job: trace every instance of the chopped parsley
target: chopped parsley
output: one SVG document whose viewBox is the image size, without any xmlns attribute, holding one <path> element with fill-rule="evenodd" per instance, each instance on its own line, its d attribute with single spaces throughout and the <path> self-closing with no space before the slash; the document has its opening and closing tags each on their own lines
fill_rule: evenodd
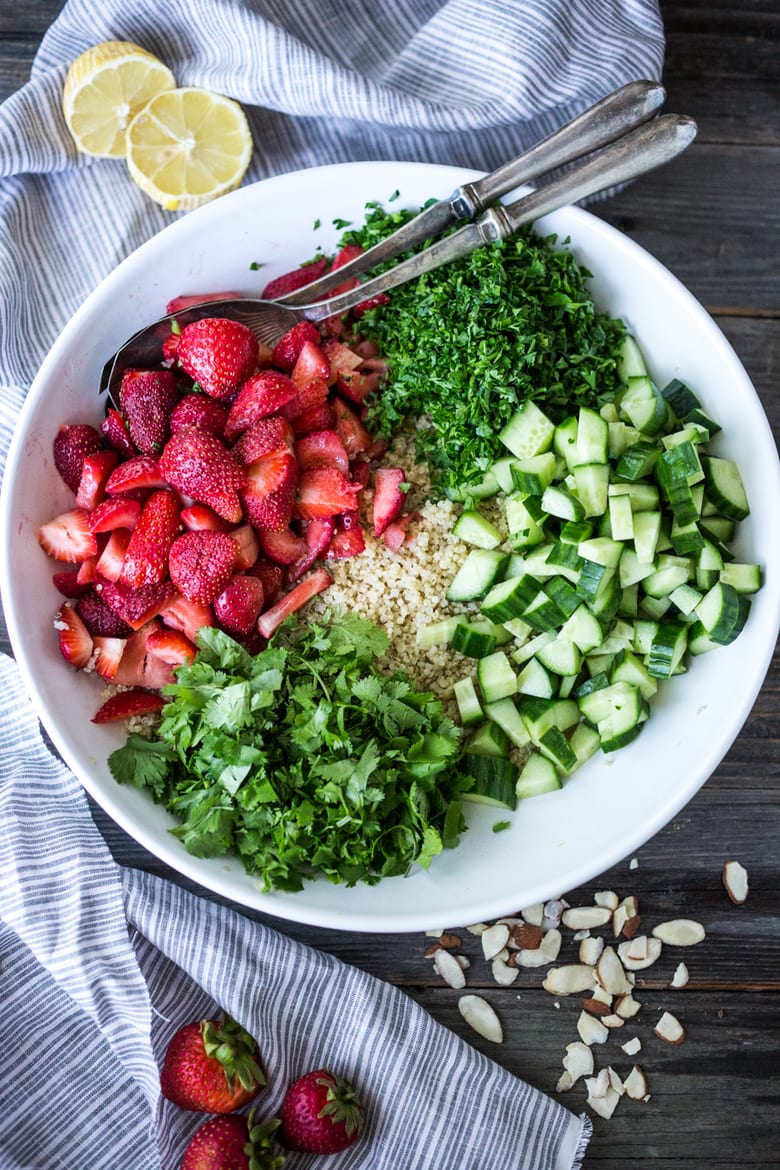
<svg viewBox="0 0 780 1170">
<path fill-rule="evenodd" d="M 459 769 L 460 732 L 431 693 L 418 691 L 404 673 L 382 674 L 376 663 L 389 646 L 385 632 L 356 615 L 337 613 L 321 625 L 289 619 L 265 649 L 254 655 L 217 628 L 203 628 L 197 636 L 198 651 L 192 664 L 178 667 L 175 682 L 164 689 L 170 700 L 152 739 L 133 734 L 108 760 L 114 779 L 146 789 L 181 821 L 172 832 L 194 856 L 213 857 L 236 851 L 248 872 L 260 876 L 265 889 L 301 890 L 304 879 L 322 875 L 334 883 L 376 883 L 382 876 L 406 874 L 414 864 L 426 867 L 443 848 L 454 846 L 465 826 L 460 796 L 472 783 Z"/>
</svg>

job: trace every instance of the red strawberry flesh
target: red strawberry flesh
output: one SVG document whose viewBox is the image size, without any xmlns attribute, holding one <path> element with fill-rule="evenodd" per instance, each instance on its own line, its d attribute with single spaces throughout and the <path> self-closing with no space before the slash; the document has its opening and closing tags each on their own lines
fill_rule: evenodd
<svg viewBox="0 0 780 1170">
<path fill-rule="evenodd" d="M 246 479 L 244 471 L 215 435 L 190 425 L 181 429 L 171 436 L 162 453 L 159 464 L 160 472 L 172 487 L 196 501 L 207 505 L 226 520 L 236 524 L 242 517 L 242 508 L 238 493 Z"/>
<path fill-rule="evenodd" d="M 55 467 L 68 487 L 75 493 L 78 489 L 81 477 L 83 460 L 103 447 L 103 440 L 99 432 L 91 426 L 84 424 L 61 424 L 53 442 L 53 455 Z"/>
<path fill-rule="evenodd" d="M 179 500 L 172 491 L 159 491 L 152 494 L 143 506 L 139 519 L 131 534 L 119 580 L 120 584 L 136 588 L 161 582 L 167 577 L 169 552 L 179 529 Z"/>
<path fill-rule="evenodd" d="M 129 719 L 129 718 L 147 715 L 160 711 L 166 702 L 161 695 L 142 689 L 131 689 L 114 695 L 105 701 L 95 714 L 92 721 L 98 724 Z"/>
<path fill-rule="evenodd" d="M 236 544 L 228 534 L 203 530 L 184 533 L 173 542 L 168 560 L 171 579 L 178 590 L 190 601 L 209 604 L 219 595 L 234 571 L 237 554 Z"/>
</svg>

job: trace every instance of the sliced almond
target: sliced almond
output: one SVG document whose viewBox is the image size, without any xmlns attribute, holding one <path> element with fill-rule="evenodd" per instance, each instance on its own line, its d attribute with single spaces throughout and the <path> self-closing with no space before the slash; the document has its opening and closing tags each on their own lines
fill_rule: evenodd
<svg viewBox="0 0 780 1170">
<path fill-rule="evenodd" d="M 519 971 L 516 966 L 509 966 L 504 959 L 497 957 L 492 960 L 491 967 L 491 972 L 494 979 L 500 986 L 510 986 L 517 978 Z"/>
<path fill-rule="evenodd" d="M 439 937 L 439 942 L 441 946 L 450 949 L 461 946 L 462 940 L 459 935 L 449 932 L 443 932 Z"/>
<path fill-rule="evenodd" d="M 689 975 L 687 967 L 685 963 L 681 962 L 677 967 L 672 978 L 670 986 L 673 988 L 678 989 L 686 986 L 689 980 Z"/>
<path fill-rule="evenodd" d="M 613 913 L 613 929 L 615 937 L 619 937 L 623 932 L 626 923 L 629 919 L 638 916 L 638 903 L 635 896 L 629 896 L 621 901 L 615 909 Z"/>
<path fill-rule="evenodd" d="M 521 922 L 512 927 L 510 931 L 509 945 L 517 949 L 526 950 L 533 950 L 539 947 L 544 937 L 544 932 L 540 926 L 525 922 Z"/>
<path fill-rule="evenodd" d="M 444 948 L 439 948 L 433 956 L 433 964 L 435 972 L 453 989 L 458 990 L 465 986 L 465 976 L 464 971 L 456 957 Z"/>
<path fill-rule="evenodd" d="M 618 908 L 619 902 L 618 896 L 614 891 L 608 890 L 603 891 L 599 891 L 594 894 L 594 902 L 596 906 L 606 907 L 612 911 Z"/>
<path fill-rule="evenodd" d="M 595 967 L 596 978 L 604 990 L 614 997 L 627 993 L 630 989 L 626 980 L 624 966 L 612 946 L 606 946 L 599 957 Z"/>
<path fill-rule="evenodd" d="M 602 938 L 598 936 L 590 936 L 580 942 L 578 955 L 580 962 L 587 965 L 596 965 L 604 947 L 604 942 Z"/>
<path fill-rule="evenodd" d="M 634 915 L 627 918 L 622 929 L 622 934 L 625 939 L 633 939 L 638 933 L 641 923 L 641 915 Z"/>
<path fill-rule="evenodd" d="M 636 1036 L 621 1045 L 621 1048 L 623 1052 L 630 1056 L 636 1055 L 640 1051 L 642 1047 L 640 1039 Z"/>
<path fill-rule="evenodd" d="M 509 928 L 504 924 L 497 923 L 491 926 L 481 934 L 481 941 L 484 957 L 488 961 L 494 958 L 505 948 L 509 938 Z"/>
<path fill-rule="evenodd" d="M 553 994 L 562 996 L 580 993 L 590 989 L 593 983 L 593 968 L 580 964 L 570 964 L 554 968 L 548 972 L 543 984 L 544 989 Z"/>
<path fill-rule="evenodd" d="M 539 950 L 547 957 L 549 961 L 555 961 L 559 954 L 563 937 L 557 928 L 550 928 L 545 933 L 540 943 Z"/>
<path fill-rule="evenodd" d="M 615 1013 L 625 1019 L 629 1019 L 634 1017 L 640 1010 L 641 1004 L 633 998 L 631 992 L 618 998 L 615 1004 Z"/>
<path fill-rule="evenodd" d="M 563 1060 L 563 1066 L 573 1079 L 572 1084 L 582 1076 L 590 1076 L 594 1069 L 594 1058 L 591 1048 L 581 1041 L 576 1041 L 566 1045 L 566 1055 Z"/>
<path fill-rule="evenodd" d="M 621 1096 L 625 1093 L 623 1082 L 618 1073 L 610 1066 L 608 1066 L 607 1070 L 610 1087 Z"/>
<path fill-rule="evenodd" d="M 582 929 L 575 932 L 572 937 L 573 941 L 580 942 L 590 937 L 591 933 L 589 929 L 585 928 L 587 929 Z"/>
<path fill-rule="evenodd" d="M 746 901 L 749 891 L 749 880 L 747 871 L 737 860 L 728 860 L 724 866 L 722 876 L 723 884 L 730 899 L 734 904 L 741 905 Z"/>
<path fill-rule="evenodd" d="M 470 959 L 466 956 L 459 953 L 454 956 L 460 967 L 464 971 L 469 969 L 471 965 Z"/>
<path fill-rule="evenodd" d="M 467 994 L 460 997 L 458 1001 L 458 1008 L 464 1020 L 482 1037 L 494 1043 L 501 1043 L 503 1039 L 503 1031 L 499 1019 L 491 1005 L 483 997 L 472 994 Z"/>
<path fill-rule="evenodd" d="M 597 906 L 579 906 L 566 909 L 562 912 L 561 919 L 562 924 L 572 930 L 593 929 L 603 926 L 611 920 L 612 914 L 610 908 Z"/>
<path fill-rule="evenodd" d="M 655 963 L 660 956 L 662 949 L 662 944 L 660 940 L 652 937 L 641 936 L 642 941 L 641 945 L 637 945 L 641 940 L 637 939 L 630 942 L 621 943 L 618 948 L 618 954 L 623 965 L 627 970 L 632 971 L 645 969 Z M 633 954 L 629 951 L 633 947 Z M 637 957 L 642 953 L 644 957 Z"/>
<path fill-rule="evenodd" d="M 683 947 L 696 945 L 706 938 L 705 929 L 700 923 L 689 919 L 677 919 L 662 923 L 655 927 L 652 932 L 653 936 L 659 939 L 666 945 Z"/>
<path fill-rule="evenodd" d="M 597 1018 L 584 1011 L 578 1017 L 577 1030 L 581 1039 L 586 1045 L 599 1044 L 604 1043 L 608 1037 L 609 1031 Z"/>
<path fill-rule="evenodd" d="M 626 953 L 627 957 L 637 960 L 642 960 L 647 957 L 648 947 L 647 936 L 643 935 L 630 940 L 626 948 Z"/>
<path fill-rule="evenodd" d="M 483 922 L 478 922 L 466 927 L 467 931 L 473 935 L 480 936 L 484 931 L 488 929 L 488 924 Z"/>
<path fill-rule="evenodd" d="M 594 1096 L 589 1092 L 586 1102 L 593 1111 L 604 1119 L 609 1120 L 612 1116 L 620 1100 L 620 1095 L 610 1085 L 604 1094 L 599 1096 Z"/>
<path fill-rule="evenodd" d="M 573 1077 L 568 1071 L 564 1071 L 561 1075 L 556 1085 L 556 1091 L 562 1093 L 571 1089 L 575 1083 Z"/>
<path fill-rule="evenodd" d="M 612 1006 L 613 996 L 603 988 L 600 984 L 596 984 L 592 990 L 591 994 L 591 998 L 599 1003 L 608 1007 Z"/>
<path fill-rule="evenodd" d="M 521 917 L 529 924 L 541 927 L 544 916 L 544 904 L 540 903 L 529 907 L 521 911 Z"/>
<path fill-rule="evenodd" d="M 439 939 L 444 932 L 443 929 L 430 929 L 425 931 L 426 937 L 429 937 Z"/>
<path fill-rule="evenodd" d="M 520 950 L 512 953 L 512 958 L 516 967 L 529 968 L 537 968 L 548 965 L 555 960 L 547 955 L 540 948 L 533 950 Z"/>
<path fill-rule="evenodd" d="M 544 904 L 542 922 L 539 924 L 545 929 L 557 928 L 560 924 L 563 912 L 569 905 L 563 898 L 551 900 Z"/>
<path fill-rule="evenodd" d="M 605 1027 L 611 1030 L 622 1027 L 626 1022 L 624 1018 L 614 1013 L 609 1013 L 611 1014 L 601 1016 L 600 1018 Z"/>
<path fill-rule="evenodd" d="M 601 1018 L 607 1015 L 611 1014 L 611 1005 L 592 997 L 586 997 L 581 1000 L 581 1004 L 584 1011 Z"/>
<path fill-rule="evenodd" d="M 683 1042 L 687 1036 L 684 1028 L 677 1018 L 669 1012 L 664 1012 L 655 1026 L 654 1031 L 656 1036 L 665 1041 L 671 1044 L 679 1044 Z"/>
<path fill-rule="evenodd" d="M 588 1096 L 595 1098 L 603 1098 L 606 1094 L 610 1087 L 609 1069 L 604 1066 L 595 1077 L 590 1077 L 586 1079 L 586 1086 L 588 1090 Z"/>
<path fill-rule="evenodd" d="M 630 1073 L 623 1083 L 624 1092 L 631 1100 L 642 1101 L 646 1098 L 648 1089 L 646 1077 L 641 1067 L 635 1064 Z"/>
</svg>

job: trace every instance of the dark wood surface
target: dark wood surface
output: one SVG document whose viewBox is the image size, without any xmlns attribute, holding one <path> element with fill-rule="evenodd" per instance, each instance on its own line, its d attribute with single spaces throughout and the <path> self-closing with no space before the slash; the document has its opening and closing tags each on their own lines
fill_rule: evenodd
<svg viewBox="0 0 780 1170">
<path fill-rule="evenodd" d="M 683 990 L 668 992 L 668 981 L 675 964 L 668 955 L 639 980 L 643 1012 L 622 1034 L 640 1036 L 651 1098 L 646 1104 L 622 1102 L 611 1122 L 595 1118 L 595 1134 L 586 1163 L 591 1170 L 651 1167 L 657 1170 L 731 1170 L 780 1164 L 780 786 L 778 655 L 738 740 L 707 784 L 681 813 L 638 852 L 638 868 L 623 863 L 578 891 L 563 891 L 575 905 L 601 888 L 636 894 L 649 924 L 684 915 L 705 925 L 708 939 L 693 951 L 684 952 L 692 978 Z M 694 115 L 700 125 L 697 141 L 681 159 L 600 207 L 598 214 L 639 242 L 670 268 L 712 313 L 750 373 L 776 434 L 780 433 L 780 267 L 780 9 L 776 0 L 749 0 L 743 3 L 662 3 L 667 32 L 667 108 Z M 342 933 L 267 920 L 271 925 L 400 986 L 442 1022 L 538 1088 L 554 1094 L 564 1046 L 574 1039 L 578 1005 L 563 999 L 557 1011 L 537 972 L 524 973 L 513 987 L 501 990 L 491 979 L 477 939 L 452 922 L 473 962 L 467 982 L 494 1003 L 506 1027 L 503 1046 L 488 1045 L 468 1030 L 458 1014 L 457 995 L 434 976 L 423 934 L 384 935 Z M 0 0 L 0 99 L 25 83 L 39 39 L 63 6 L 56 0 Z M 118 861 L 174 876 L 95 809 L 96 819 Z M 738 857 L 750 872 L 751 894 L 744 907 L 732 907 L 721 886 L 721 868 L 729 857 Z M 685 1043 L 674 1048 L 652 1037 L 652 1024 L 664 1008 L 677 1012 L 689 1031 Z M 616 1066 L 627 1072 L 630 1062 L 613 1039 L 608 1049 Z M 579 1087 L 560 1099 L 578 1112 L 584 1105 Z"/>
</svg>

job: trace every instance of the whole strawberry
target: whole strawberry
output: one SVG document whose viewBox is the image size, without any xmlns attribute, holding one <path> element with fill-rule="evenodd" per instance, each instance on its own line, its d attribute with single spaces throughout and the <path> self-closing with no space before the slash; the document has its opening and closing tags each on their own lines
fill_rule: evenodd
<svg viewBox="0 0 780 1170">
<path fill-rule="evenodd" d="M 147 455 L 155 455 L 159 453 L 170 433 L 170 416 L 179 398 L 173 373 L 169 370 L 155 370 L 129 369 L 124 372 L 119 393 L 120 404 L 133 443 L 140 452 Z"/>
<path fill-rule="evenodd" d="M 228 398 L 236 391 L 241 383 L 253 373 L 258 359 L 259 349 L 258 341 L 251 329 L 239 322 L 226 318 L 208 317 L 189 324 L 182 330 L 177 349 L 177 355 L 180 366 L 209 396 L 219 399 Z"/>
<path fill-rule="evenodd" d="M 364 1112 L 354 1089 L 349 1083 L 324 1068 L 308 1073 L 294 1082 L 287 1091 L 279 1113 L 280 1121 L 279 1139 L 288 1149 L 323 1154 L 338 1152 L 353 1144 L 363 1131 Z"/>
<path fill-rule="evenodd" d="M 174 1035 L 167 1049 L 161 1072 L 161 1089 L 166 1098 L 183 1109 L 210 1113 L 229 1114 L 254 1098 L 265 1083 L 265 1077 L 256 1059 L 257 1047 L 255 1041 L 235 1020 L 223 1013 L 221 1020 L 202 1020 L 187 1024 Z"/>
<path fill-rule="evenodd" d="M 159 470 L 172 487 L 200 503 L 208 505 L 220 516 L 234 524 L 242 519 L 242 508 L 238 492 L 246 483 L 246 473 L 220 440 L 210 432 L 190 424 L 175 432 L 168 441 L 159 460 Z"/>
<path fill-rule="evenodd" d="M 181 1164 L 181 1170 L 280 1170 L 285 1159 L 273 1142 L 272 1135 L 279 1123 L 276 1118 L 262 1125 L 253 1125 L 251 1116 L 247 1118 L 237 1113 L 211 1118 L 198 1129 L 185 1151 Z"/>
</svg>

